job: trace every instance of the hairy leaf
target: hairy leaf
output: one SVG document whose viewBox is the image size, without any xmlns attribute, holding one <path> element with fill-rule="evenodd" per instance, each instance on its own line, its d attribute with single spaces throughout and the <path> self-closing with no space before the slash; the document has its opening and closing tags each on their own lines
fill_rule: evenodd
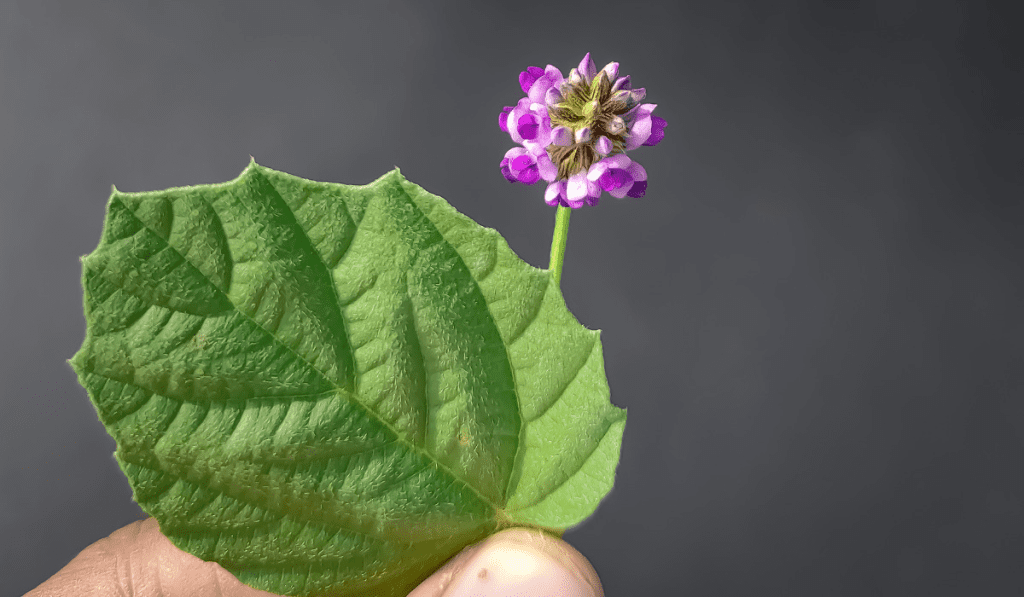
<svg viewBox="0 0 1024 597">
<path fill-rule="evenodd" d="M 179 548 L 220 564 L 251 587 L 288 595 L 403 595 L 462 548 L 508 526 L 533 526 L 558 535 L 591 514 L 613 485 L 626 412 L 610 404 L 598 331 L 584 329 L 570 313 L 549 274 L 520 260 L 496 231 L 479 226 L 440 198 L 405 180 L 397 169 L 366 186 L 317 183 L 252 164 L 233 182 L 140 193 L 112 192 L 100 246 L 82 261 L 87 334 L 82 347 L 70 362 L 117 445 L 115 455 L 141 507 L 159 521 L 162 532 Z"/>
</svg>

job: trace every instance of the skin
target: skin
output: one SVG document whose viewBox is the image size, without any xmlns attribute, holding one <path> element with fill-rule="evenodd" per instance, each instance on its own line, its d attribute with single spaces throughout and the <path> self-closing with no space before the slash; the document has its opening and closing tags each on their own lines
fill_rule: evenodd
<svg viewBox="0 0 1024 597">
<path fill-rule="evenodd" d="M 160 531 L 156 519 L 149 518 L 129 524 L 87 547 L 67 565 L 24 597 L 192 597 L 279 597 L 274 594 L 254 589 L 243 584 L 216 563 L 204 561 L 175 547 Z M 600 582 L 592 566 L 578 551 L 560 539 L 525 529 L 507 529 L 465 549 L 410 593 L 408 597 L 482 597 L 515 595 L 519 597 L 604 597 Z"/>
</svg>

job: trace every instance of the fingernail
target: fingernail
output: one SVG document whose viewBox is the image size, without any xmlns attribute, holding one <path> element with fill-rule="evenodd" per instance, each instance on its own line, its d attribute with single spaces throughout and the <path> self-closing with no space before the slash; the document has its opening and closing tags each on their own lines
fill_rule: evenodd
<svg viewBox="0 0 1024 597">
<path fill-rule="evenodd" d="M 510 537 L 496 536 L 486 542 L 478 552 L 472 556 L 444 593 L 442 597 L 505 597 L 511 595 L 558 595 L 562 597 L 603 597 L 603 592 L 588 581 L 573 562 L 571 557 L 533 539 L 524 539 L 515 535 Z"/>
</svg>

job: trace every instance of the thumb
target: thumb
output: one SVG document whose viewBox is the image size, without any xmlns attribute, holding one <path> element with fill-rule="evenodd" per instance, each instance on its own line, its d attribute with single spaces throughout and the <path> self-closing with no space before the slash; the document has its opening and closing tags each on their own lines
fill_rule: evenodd
<svg viewBox="0 0 1024 597">
<path fill-rule="evenodd" d="M 520 528 L 512 528 L 498 533 L 464 550 L 411 592 L 407 597 L 504 597 L 510 595 L 525 597 L 555 596 L 560 597 L 603 597 L 604 593 L 596 571 L 581 553 L 562 540 L 535 530 Z"/>
</svg>

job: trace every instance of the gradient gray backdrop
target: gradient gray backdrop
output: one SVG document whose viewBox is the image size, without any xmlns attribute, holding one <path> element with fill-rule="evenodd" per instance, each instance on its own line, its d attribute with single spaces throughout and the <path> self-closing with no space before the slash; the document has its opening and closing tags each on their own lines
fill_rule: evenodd
<svg viewBox="0 0 1024 597">
<path fill-rule="evenodd" d="M 573 214 L 562 285 L 568 305 L 586 327 L 601 329 L 612 401 L 630 410 L 616 486 L 592 518 L 564 536 L 594 563 L 609 595 L 992 596 L 1024 595 L 1024 402 L 1022 60 L 1009 36 L 1019 27 L 986 3 L 919 2 L 501 2 L 68 2 L 4 0 L 0 13 L 0 595 L 19 595 L 45 580 L 90 543 L 143 516 L 111 454 L 115 447 L 66 361 L 85 337 L 79 257 L 96 248 L 111 184 L 127 192 L 228 181 L 250 161 L 315 180 L 364 184 L 399 165 L 404 175 L 505 236 L 523 260 L 546 268 L 554 211 L 542 202 L 543 186 L 509 185 L 497 165 L 512 142 L 497 126 L 498 113 L 522 95 L 516 76 L 529 65 L 555 64 L 566 74 L 590 50 L 598 67 L 616 60 L 669 123 L 663 143 L 630 153 L 649 171 L 648 195 L 640 200 L 604 199 Z"/>
</svg>

